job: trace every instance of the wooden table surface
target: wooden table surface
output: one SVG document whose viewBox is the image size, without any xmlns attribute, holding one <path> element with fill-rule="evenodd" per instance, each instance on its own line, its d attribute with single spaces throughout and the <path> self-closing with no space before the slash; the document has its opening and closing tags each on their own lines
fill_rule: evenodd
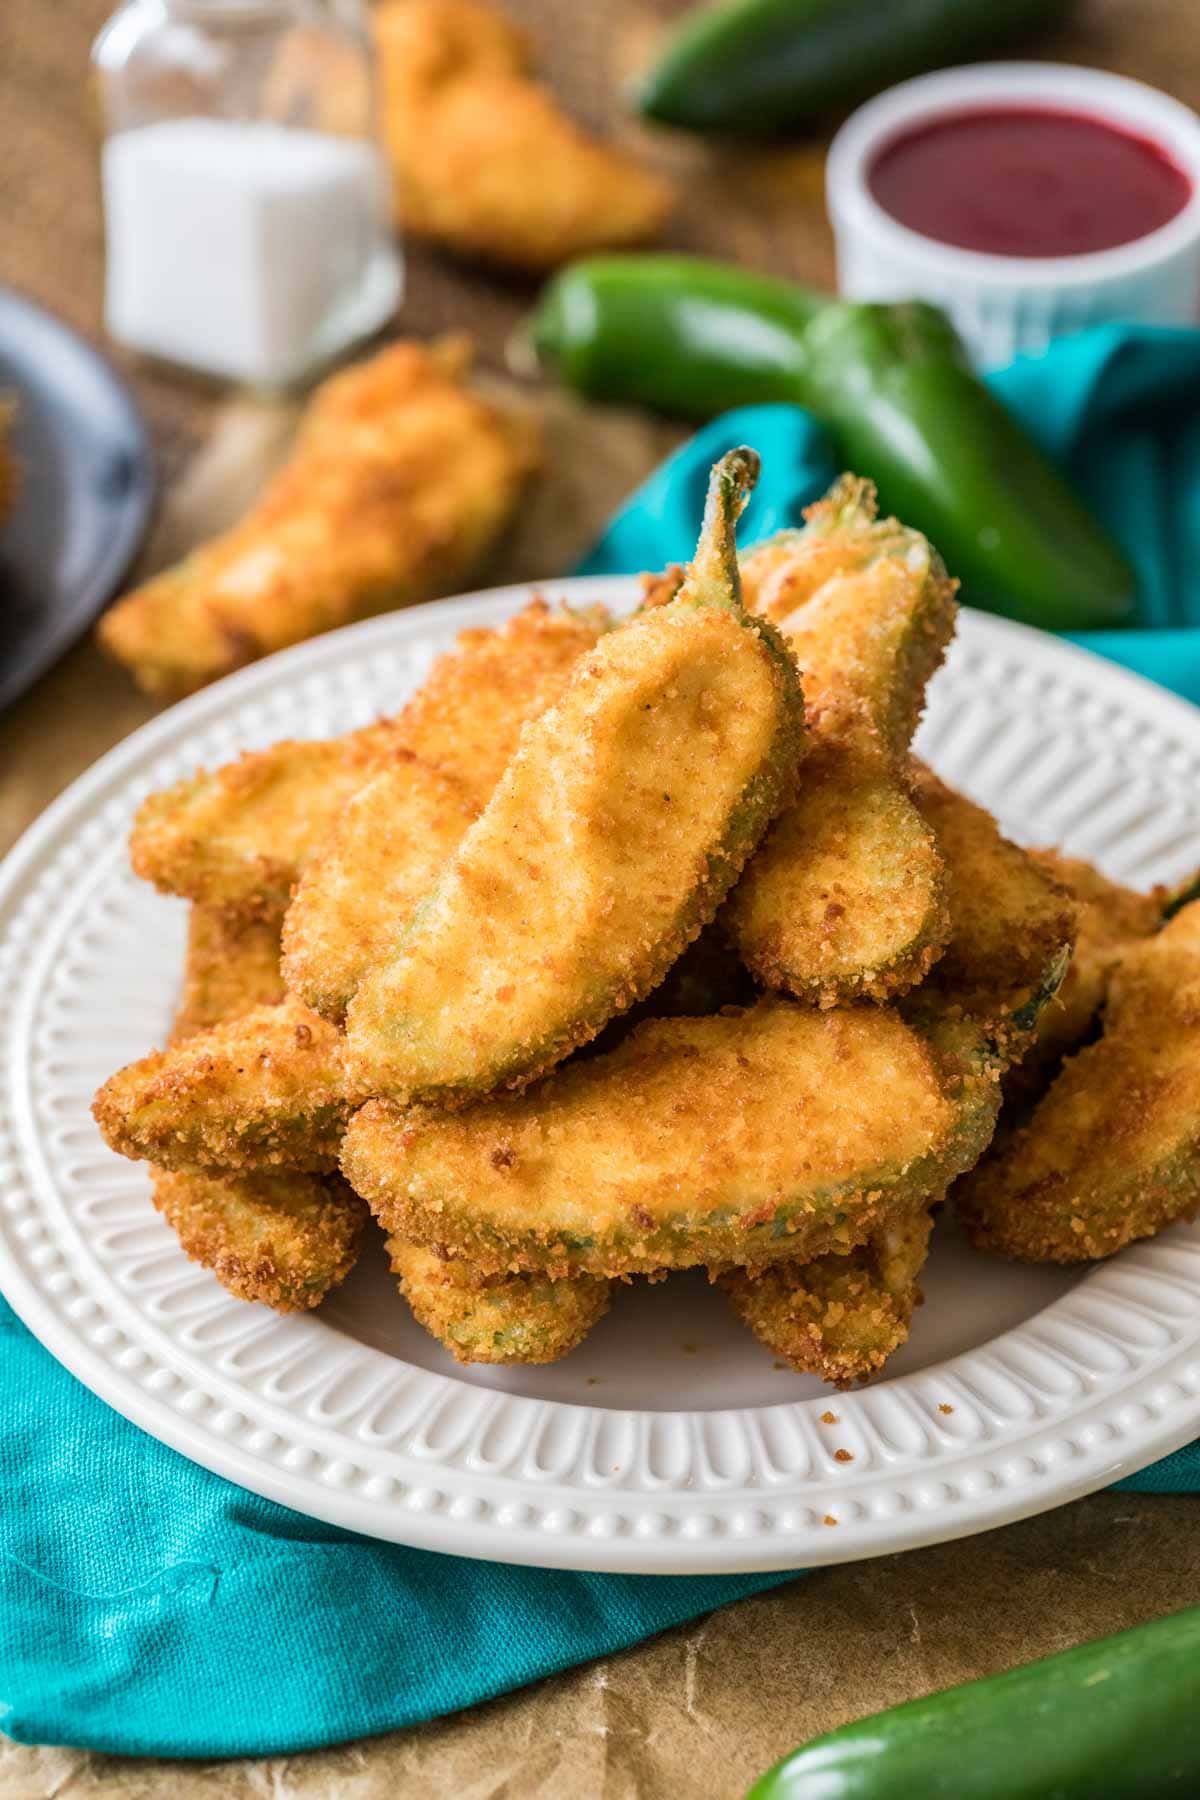
<svg viewBox="0 0 1200 1800">
<path fill-rule="evenodd" d="M 0 1744 L 0 1800 L 35 1800 L 113 1792 L 150 1797 L 455 1795 L 476 1800 L 614 1800 L 657 1794 L 688 1800 L 736 1794 L 764 1762 L 802 1738 L 848 1717 L 1200 1601 L 1196 1500 L 1102 1494 L 1041 1518 L 957 1544 L 820 1573 L 637 1648 L 447 1721 L 339 1751 L 269 1762 L 175 1766 Z M 682 202 L 669 241 L 829 286 L 832 252 L 821 203 L 822 147 L 815 143 L 768 151 L 717 151 L 642 131 L 620 115 L 619 80 L 645 57 L 669 0 L 510 0 L 510 10 L 530 27 L 553 85 L 578 116 L 618 136 L 681 178 Z M 87 46 L 108 10 L 108 0 L 4 0 L 0 7 L 0 281 L 20 288 L 99 341 L 102 239 L 96 189 L 96 137 L 87 77 Z M 150 706 L 85 643 L 0 721 L 0 850 L 94 757 L 150 715 Z M 1043 54 L 1124 70 L 1200 105 L 1200 42 L 1193 0 L 1091 0 Z M 419 335 L 464 326 L 476 336 L 484 368 L 502 369 L 506 344 L 532 290 L 411 250 L 403 329 Z M 582 530 L 652 464 L 671 434 L 635 418 L 571 412 L 572 451 L 590 486 L 578 503 Z M 125 363 L 155 437 L 166 482 L 173 482 L 226 416 L 228 402 L 215 389 Z M 536 573 L 552 573 L 563 547 L 548 527 Z"/>
</svg>

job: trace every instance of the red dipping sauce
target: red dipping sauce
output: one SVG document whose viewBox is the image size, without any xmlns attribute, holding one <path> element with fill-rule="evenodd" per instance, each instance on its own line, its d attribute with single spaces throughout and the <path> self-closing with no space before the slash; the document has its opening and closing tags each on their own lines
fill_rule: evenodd
<svg viewBox="0 0 1200 1800">
<path fill-rule="evenodd" d="M 874 200 L 898 222 L 931 239 L 972 251 L 1019 257 L 1056 257 L 1089 254 L 1132 242 L 1160 228 L 1182 211 L 1193 193 L 1190 179 L 1158 144 L 1091 116 L 1028 106 L 956 112 L 920 125 L 883 147 L 866 177 Z"/>
</svg>

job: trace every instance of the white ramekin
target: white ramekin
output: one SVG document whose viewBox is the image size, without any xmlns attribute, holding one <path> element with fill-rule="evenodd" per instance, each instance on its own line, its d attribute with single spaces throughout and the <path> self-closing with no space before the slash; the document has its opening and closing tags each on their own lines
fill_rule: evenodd
<svg viewBox="0 0 1200 1800">
<path fill-rule="evenodd" d="M 994 367 L 1022 351 L 1041 351 L 1052 336 L 1115 320 L 1170 325 L 1196 323 L 1200 300 L 1200 119 L 1189 107 L 1136 80 L 1072 65 L 1030 62 L 971 65 L 921 77 L 895 86 L 857 110 L 836 135 L 830 150 L 826 178 L 828 207 L 836 239 L 839 292 L 858 300 L 928 299 L 949 312 L 977 363 Z M 1192 180 L 1192 196 L 1179 214 L 1149 235 L 1108 251 L 1057 258 L 1031 258 L 984 254 L 940 243 L 899 223 L 873 199 L 866 176 L 882 148 L 917 125 L 958 111 L 1026 105 L 1081 112 L 1131 129 L 1161 145 Z"/>
</svg>

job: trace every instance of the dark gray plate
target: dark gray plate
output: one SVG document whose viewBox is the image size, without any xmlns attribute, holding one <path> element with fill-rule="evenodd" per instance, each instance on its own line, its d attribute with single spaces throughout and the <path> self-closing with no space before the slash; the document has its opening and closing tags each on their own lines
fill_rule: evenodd
<svg viewBox="0 0 1200 1800">
<path fill-rule="evenodd" d="M 0 709 L 17 697 L 79 637 L 119 585 L 143 539 L 154 503 L 155 483 L 151 451 L 143 423 L 127 389 L 104 359 L 52 316 L 11 291 L 0 289 L 0 389 L 14 394 L 18 410 L 9 441 L 22 473 L 14 510 L 0 528 Z"/>
</svg>

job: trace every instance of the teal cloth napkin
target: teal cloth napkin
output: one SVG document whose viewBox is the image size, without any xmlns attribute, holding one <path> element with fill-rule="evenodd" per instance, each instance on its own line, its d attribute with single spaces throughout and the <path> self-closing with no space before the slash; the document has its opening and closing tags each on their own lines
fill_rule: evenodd
<svg viewBox="0 0 1200 1800">
<path fill-rule="evenodd" d="M 207 1473 L 113 1413 L 51 1358 L 0 1300 L 0 1727 L 16 1739 L 146 1755 L 212 1757 L 296 1752 L 406 1725 L 470 1705 L 589 1658 L 610 1653 L 732 1600 L 792 1579 L 792 1574 L 707 1578 L 590 1576 L 484 1564 L 381 1544 L 310 1520 Z M 1194 699 L 1200 695 L 1200 576 L 1200 433 L 1185 416 L 1200 394 L 1200 333 L 1093 332 L 993 377 L 1000 392 L 1066 463 L 1133 556 L 1145 585 L 1147 630 L 1105 634 L 1089 642 Z M 764 475 L 745 522 L 748 540 L 792 522 L 836 472 L 823 432 L 797 408 L 767 407 L 728 415 L 699 434 L 626 505 L 584 567 L 591 573 L 653 569 L 691 554 L 709 463 L 732 442 L 750 441 L 764 454 Z M 1188 1447 L 1121 1485 L 1141 1492 L 1200 1492 L 1200 1446 Z"/>
</svg>

